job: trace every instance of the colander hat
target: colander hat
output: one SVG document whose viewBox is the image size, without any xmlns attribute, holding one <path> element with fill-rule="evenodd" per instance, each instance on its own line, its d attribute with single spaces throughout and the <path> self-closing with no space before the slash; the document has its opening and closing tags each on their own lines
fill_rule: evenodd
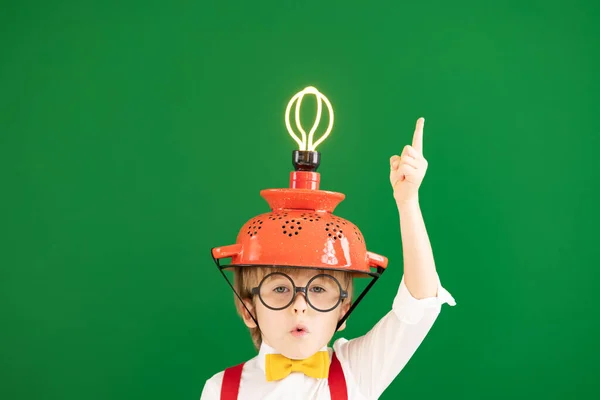
<svg viewBox="0 0 600 400">
<path fill-rule="evenodd" d="M 310 189 L 292 188 L 289 189 L 268 189 L 260 192 L 271 208 L 271 212 L 260 214 L 247 221 L 239 230 L 235 244 L 216 248 L 211 251 L 215 259 L 231 258 L 231 263 L 224 268 L 239 266 L 262 266 L 308 268 L 349 272 L 356 276 L 372 276 L 377 274 L 371 268 L 386 268 L 387 258 L 367 250 L 364 238 L 358 227 L 350 221 L 332 214 L 334 209 L 344 198 L 344 194 Z"/>
</svg>

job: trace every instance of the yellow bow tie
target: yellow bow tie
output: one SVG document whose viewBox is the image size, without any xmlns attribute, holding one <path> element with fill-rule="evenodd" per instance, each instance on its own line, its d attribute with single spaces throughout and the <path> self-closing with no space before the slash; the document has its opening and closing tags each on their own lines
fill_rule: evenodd
<svg viewBox="0 0 600 400">
<path fill-rule="evenodd" d="M 302 372 L 306 375 L 318 379 L 327 377 L 329 369 L 329 355 L 327 351 L 319 351 L 309 358 L 301 360 L 296 360 L 290 359 L 280 354 L 267 354 L 265 366 L 266 376 L 267 381 L 276 381 L 284 378 L 292 372 Z"/>
</svg>

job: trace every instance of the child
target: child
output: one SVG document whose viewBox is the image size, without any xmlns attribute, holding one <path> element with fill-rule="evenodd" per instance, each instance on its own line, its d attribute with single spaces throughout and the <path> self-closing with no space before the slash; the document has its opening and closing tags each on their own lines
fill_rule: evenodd
<svg viewBox="0 0 600 400">
<path fill-rule="evenodd" d="M 275 269 L 259 267 L 241 269 L 235 272 L 235 288 L 247 307 L 237 306 L 251 333 L 259 354 L 249 361 L 216 374 L 205 383 L 200 400 L 291 399 L 377 399 L 404 367 L 424 339 L 437 317 L 443 303 L 455 304 L 454 299 L 441 285 L 436 271 L 432 252 L 418 202 L 418 190 L 427 169 L 427 163 L 422 153 L 422 142 L 424 118 L 417 120 L 412 146 L 406 145 L 401 155 L 390 158 L 390 181 L 399 213 L 404 261 L 404 274 L 390 311 L 364 336 L 350 340 L 342 338 L 335 341 L 331 349 L 327 347 L 335 332 L 338 323 L 350 308 L 352 296 L 352 279 L 348 272 L 307 269 Z M 344 329 L 345 321 L 339 329 Z"/>
</svg>

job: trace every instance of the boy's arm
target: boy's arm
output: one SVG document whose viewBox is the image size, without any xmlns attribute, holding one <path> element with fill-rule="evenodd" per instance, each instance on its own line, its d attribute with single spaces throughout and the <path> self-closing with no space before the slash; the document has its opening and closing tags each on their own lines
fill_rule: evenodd
<svg viewBox="0 0 600 400">
<path fill-rule="evenodd" d="M 400 220 L 401 238 L 402 244 L 404 268 L 404 279 L 407 289 L 414 298 L 421 299 L 435 297 L 438 292 L 438 276 L 436 271 L 433 253 L 426 229 L 420 206 L 418 201 L 409 201 L 398 205 Z"/>
<path fill-rule="evenodd" d="M 455 304 L 451 296 L 440 286 L 440 295 L 437 297 L 418 300 L 411 297 L 402 280 L 398 293 L 394 301 L 393 309 L 386 314 L 366 335 L 350 340 L 340 339 L 335 342 L 333 347 L 342 365 L 347 381 L 354 381 L 362 395 L 368 398 L 378 398 L 393 381 L 407 364 L 426 336 L 437 318 L 443 303 Z"/>
<path fill-rule="evenodd" d="M 424 178 L 428 166 L 428 162 L 423 155 L 423 134 L 424 118 L 418 118 L 411 146 L 406 144 L 400 156 L 393 156 L 390 160 L 390 180 L 393 190 L 393 194 L 399 211 L 404 265 L 404 278 L 406 286 L 415 299 L 421 299 L 436 296 L 438 288 L 438 281 L 433 254 L 420 208 L 418 190 Z"/>
<path fill-rule="evenodd" d="M 442 287 L 436 271 L 431 247 L 418 201 L 418 189 L 425 173 L 427 163 L 422 156 L 422 136 L 423 120 L 419 119 L 413 140 L 413 146 L 406 146 L 401 157 L 395 156 L 390 159 L 391 167 L 390 178 L 399 212 L 404 260 L 404 273 L 391 311 L 378 322 L 366 335 L 349 341 L 339 340 L 334 345 L 334 349 L 345 367 L 345 372 L 358 386 L 360 391 L 367 397 L 378 397 L 406 365 L 429 331 L 440 311 L 442 303 L 455 304 L 454 298 Z"/>
</svg>

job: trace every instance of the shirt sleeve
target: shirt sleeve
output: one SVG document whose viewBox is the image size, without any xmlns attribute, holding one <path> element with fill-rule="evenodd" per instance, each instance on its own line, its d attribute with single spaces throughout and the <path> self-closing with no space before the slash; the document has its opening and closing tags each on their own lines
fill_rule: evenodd
<svg viewBox="0 0 600 400">
<path fill-rule="evenodd" d="M 452 296 L 442 287 L 438 276 L 438 289 L 436 297 L 417 299 L 412 296 L 402 279 L 391 310 L 365 335 L 351 340 L 339 339 L 334 344 L 334 348 L 346 375 L 346 380 L 353 380 L 362 394 L 368 398 L 378 398 L 404 367 L 422 342 L 440 313 L 441 307 L 445 302 L 454 307 L 456 303 Z"/>
<path fill-rule="evenodd" d="M 220 390 L 223 377 L 224 373 L 220 372 L 220 373 L 216 374 L 208 380 L 207 380 L 201 393 L 200 400 L 220 400 Z"/>
</svg>

